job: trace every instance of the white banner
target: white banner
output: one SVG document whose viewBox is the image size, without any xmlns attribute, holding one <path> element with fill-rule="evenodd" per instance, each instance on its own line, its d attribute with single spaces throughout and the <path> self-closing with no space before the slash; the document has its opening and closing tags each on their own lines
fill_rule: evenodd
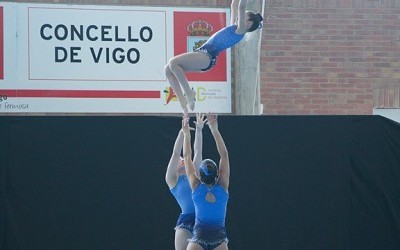
<svg viewBox="0 0 400 250">
<path fill-rule="evenodd" d="M 188 43 L 198 30 L 211 31 L 209 27 L 226 25 L 229 14 L 227 9 L 208 9 L 152 7 L 70 5 L 54 4 L 0 3 L 0 18 L 4 28 L 0 30 L 0 113 L 23 112 L 61 112 L 82 113 L 91 112 L 114 113 L 182 113 L 181 108 L 169 86 L 164 73 L 164 67 L 170 58 L 185 51 L 179 51 L 180 48 L 191 49 Z M 195 112 L 204 112 L 231 113 L 230 56 L 229 52 L 218 59 L 219 68 L 212 73 L 194 73 L 202 76 L 189 76 L 189 82 L 197 94 Z M 205 39 L 212 34 L 206 34 Z"/>
<path fill-rule="evenodd" d="M 165 28 L 166 11 L 117 11 L 111 10 L 77 9 L 28 8 L 29 22 L 29 38 L 28 42 L 30 75 L 29 79 L 72 80 L 94 80 L 111 81 L 116 80 L 145 81 L 153 80 L 158 81 L 166 80 L 162 70 L 167 61 L 165 46 L 166 40 Z"/>
</svg>

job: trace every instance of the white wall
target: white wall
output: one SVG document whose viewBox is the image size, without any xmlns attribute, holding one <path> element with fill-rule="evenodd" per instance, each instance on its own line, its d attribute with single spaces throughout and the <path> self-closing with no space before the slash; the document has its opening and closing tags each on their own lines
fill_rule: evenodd
<svg viewBox="0 0 400 250">
<path fill-rule="evenodd" d="M 374 115 L 380 115 L 393 120 L 399 123 L 400 123 L 400 109 L 374 109 L 373 112 Z"/>
</svg>

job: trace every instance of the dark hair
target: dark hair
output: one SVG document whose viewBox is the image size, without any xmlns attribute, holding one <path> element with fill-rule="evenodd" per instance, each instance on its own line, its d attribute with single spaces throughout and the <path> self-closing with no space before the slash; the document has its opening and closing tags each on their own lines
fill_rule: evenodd
<svg viewBox="0 0 400 250">
<path fill-rule="evenodd" d="M 206 159 L 202 161 L 201 166 L 199 171 L 200 173 L 200 180 L 202 183 L 209 184 L 213 184 L 217 181 L 218 177 L 218 167 L 214 161 L 210 159 Z"/>
<path fill-rule="evenodd" d="M 249 11 L 248 13 L 249 17 L 248 21 L 252 21 L 252 24 L 248 31 L 249 32 L 251 32 L 262 27 L 262 24 L 263 18 L 260 13 L 255 14 L 255 13 Z"/>
</svg>

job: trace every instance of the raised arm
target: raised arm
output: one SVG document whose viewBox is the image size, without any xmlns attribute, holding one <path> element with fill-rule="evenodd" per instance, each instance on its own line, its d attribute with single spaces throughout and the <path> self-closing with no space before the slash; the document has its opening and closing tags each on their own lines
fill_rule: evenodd
<svg viewBox="0 0 400 250">
<path fill-rule="evenodd" d="M 177 175 L 177 167 L 179 163 L 181 151 L 182 151 L 183 141 L 184 137 L 182 129 L 179 132 L 177 137 L 175 141 L 171 157 L 168 164 L 166 172 L 165 180 L 170 189 L 176 186 L 178 176 Z"/>
<path fill-rule="evenodd" d="M 195 167 L 196 173 L 199 177 L 199 170 L 201 163 L 203 159 L 202 155 L 203 137 L 202 131 L 204 126 L 204 124 L 206 121 L 204 114 L 201 114 L 197 113 L 196 116 L 195 126 L 196 128 L 195 132 L 194 151 L 194 155 L 193 162 Z"/>
<path fill-rule="evenodd" d="M 229 186 L 230 168 L 229 162 L 228 151 L 221 135 L 218 128 L 217 116 L 214 114 L 209 114 L 207 118 L 208 122 L 208 125 L 214 138 L 218 152 L 220 156 L 219 169 L 219 179 L 218 181 L 227 191 Z"/>
<path fill-rule="evenodd" d="M 239 34 L 243 34 L 247 32 L 247 21 L 246 12 L 247 0 L 240 0 L 238 4 L 237 11 L 237 26 L 236 33 Z"/>
<path fill-rule="evenodd" d="M 237 22 L 238 14 L 238 8 L 239 0 L 232 0 L 231 7 L 231 17 L 230 24 L 232 25 L 236 23 Z"/>
<path fill-rule="evenodd" d="M 183 153 L 184 151 L 185 170 L 192 190 L 194 190 L 197 186 L 199 182 L 195 171 L 194 164 L 191 158 L 192 153 L 191 144 L 191 138 L 189 124 L 189 117 L 184 117 L 182 120 L 182 129 L 184 136 L 184 142 L 183 146 L 184 148 Z"/>
</svg>

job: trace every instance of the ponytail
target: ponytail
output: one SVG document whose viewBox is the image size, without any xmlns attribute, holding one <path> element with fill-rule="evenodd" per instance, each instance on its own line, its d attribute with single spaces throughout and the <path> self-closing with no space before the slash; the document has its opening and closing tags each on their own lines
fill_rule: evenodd
<svg viewBox="0 0 400 250">
<path fill-rule="evenodd" d="M 252 24 L 248 31 L 251 32 L 256 30 L 257 29 L 261 29 L 263 25 L 262 23 L 263 19 L 262 15 L 259 13 L 256 14 L 252 12 L 249 12 L 249 20 L 252 21 Z"/>
</svg>

